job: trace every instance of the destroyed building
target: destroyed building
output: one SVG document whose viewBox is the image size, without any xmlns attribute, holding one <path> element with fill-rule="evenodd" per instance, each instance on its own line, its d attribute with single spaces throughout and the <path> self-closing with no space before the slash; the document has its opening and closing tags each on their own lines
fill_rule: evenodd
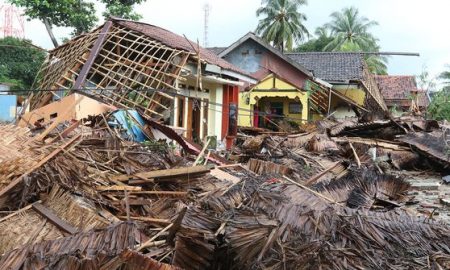
<svg viewBox="0 0 450 270">
<path fill-rule="evenodd" d="M 257 88 L 274 83 L 269 92 L 306 94 L 310 117 L 312 102 L 324 98 L 312 112 L 331 114 L 333 96 L 360 110 L 385 110 L 373 89 L 366 88 L 347 92 L 316 78 L 283 56 L 269 50 L 262 53 L 268 64 L 281 65 L 259 78 L 238 65 L 232 65 L 184 38 L 152 25 L 113 19 L 91 33 L 77 37 L 51 52 L 37 84 L 50 91 L 36 91 L 30 97 L 30 111 L 23 115 L 20 124 L 0 124 L 0 269 L 109 269 L 113 270 L 244 269 L 450 269 L 450 189 L 444 182 L 450 172 L 450 158 L 447 147 L 450 143 L 449 126 L 414 114 L 375 120 L 351 118 L 338 120 L 327 118 L 302 124 L 302 131 L 276 132 L 262 128 L 237 128 L 236 107 L 240 97 L 249 91 L 265 94 Z M 224 154 L 209 146 L 209 139 L 198 145 L 191 141 L 202 131 L 236 143 Z M 301 88 L 289 89 L 295 83 L 283 77 L 284 69 L 294 70 L 304 82 Z M 364 88 L 364 81 L 354 80 L 342 82 Z M 194 112 L 196 106 L 209 106 L 204 111 Z M 197 113 L 203 116 L 190 120 Z M 204 127 L 197 127 L 198 118 Z"/>
<path fill-rule="evenodd" d="M 381 75 L 374 75 L 379 88 L 388 108 L 392 110 L 396 110 L 400 112 L 404 112 L 412 109 L 414 110 L 423 111 L 428 106 L 429 102 L 428 98 L 425 91 L 418 88 L 415 76 L 403 76 Z"/>
<path fill-rule="evenodd" d="M 357 53 L 339 52 L 307 52 L 305 53 L 287 53 L 286 55 L 299 64 L 303 65 L 307 69 L 311 71 L 316 77 L 331 84 L 333 89 L 349 98 L 359 105 L 363 107 L 367 110 L 373 112 L 387 109 L 387 107 L 373 75 L 369 71 L 368 67 L 362 55 Z M 355 112 L 348 103 L 338 99 L 332 99 L 331 106 L 335 116 L 339 118 L 344 118 L 350 116 L 355 116 Z"/>
<path fill-rule="evenodd" d="M 200 141 L 207 136 L 216 136 L 219 141 L 226 140 L 229 146 L 236 134 L 237 108 L 239 87 L 245 82 L 256 82 L 252 76 L 184 37 L 153 25 L 117 19 L 111 19 L 102 26 L 91 32 L 78 37 L 51 51 L 39 75 L 35 88 L 53 90 L 52 92 L 40 92 L 30 99 L 29 109 L 41 115 L 37 120 L 48 120 L 54 112 L 44 112 L 40 113 L 36 110 L 65 95 L 65 91 L 80 92 L 98 101 L 119 107 L 140 109 L 146 116 L 161 120 L 177 128 L 181 128 L 185 137 Z M 21 118 L 27 121 L 27 115 Z"/>
</svg>

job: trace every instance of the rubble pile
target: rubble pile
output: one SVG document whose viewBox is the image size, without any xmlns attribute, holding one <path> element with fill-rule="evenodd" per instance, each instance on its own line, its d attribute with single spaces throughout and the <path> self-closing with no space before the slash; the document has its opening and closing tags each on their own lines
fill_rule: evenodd
<svg viewBox="0 0 450 270">
<path fill-rule="evenodd" d="M 445 128 L 434 122 L 411 117 L 364 123 L 349 120 L 342 122 L 323 120 L 308 128 L 308 133 L 280 135 L 262 131 L 252 135 L 241 133 L 229 157 L 240 162 L 233 163 L 193 145 L 166 126 L 145 118 L 139 128 L 146 138 L 145 142 L 137 142 L 119 125 L 111 124 L 111 114 L 105 114 L 79 121 L 55 123 L 32 130 L 11 125 L 0 125 L 0 213 L 0 269 L 298 269 L 450 269 L 450 224 L 445 216 L 449 205 L 441 204 L 431 212 L 424 212 L 412 206 L 420 204 L 414 196 L 415 184 L 410 182 L 411 174 L 425 171 L 445 174 L 450 163 L 445 147 L 447 140 Z"/>
</svg>

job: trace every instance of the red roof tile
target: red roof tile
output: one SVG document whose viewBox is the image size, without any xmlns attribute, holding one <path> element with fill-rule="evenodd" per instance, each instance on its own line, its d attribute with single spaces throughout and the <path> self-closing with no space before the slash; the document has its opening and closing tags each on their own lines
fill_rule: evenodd
<svg viewBox="0 0 450 270">
<path fill-rule="evenodd" d="M 424 90 L 418 89 L 417 86 L 416 81 L 414 76 L 401 76 L 379 75 L 374 75 L 379 88 L 383 96 L 386 101 L 393 100 L 393 101 L 404 100 L 410 100 L 413 94 L 417 93 L 418 99 L 418 104 L 420 107 L 424 107 L 428 105 L 428 99 Z"/>
<path fill-rule="evenodd" d="M 184 37 L 162 28 L 157 26 L 145 23 L 131 21 L 118 19 L 111 19 L 117 24 L 127 28 L 141 33 L 172 48 L 179 49 L 193 53 L 197 53 L 192 46 L 197 47 L 197 43 L 189 40 L 189 41 Z M 221 58 L 213 52 L 207 49 L 200 47 L 200 58 L 211 64 L 216 65 L 226 70 L 232 71 L 253 78 L 250 74 L 242 70 Z"/>
<path fill-rule="evenodd" d="M 383 96 L 387 100 L 394 99 L 398 100 L 399 99 L 409 99 L 411 91 L 417 91 L 417 87 L 416 82 L 414 76 L 401 76 L 379 75 L 374 75 L 379 88 Z"/>
</svg>

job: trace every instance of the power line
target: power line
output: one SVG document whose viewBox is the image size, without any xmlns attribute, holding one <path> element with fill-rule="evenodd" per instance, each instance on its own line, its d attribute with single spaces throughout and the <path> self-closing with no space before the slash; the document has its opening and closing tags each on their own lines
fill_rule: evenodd
<svg viewBox="0 0 450 270">
<path fill-rule="evenodd" d="M 204 102 L 215 106 L 224 107 L 224 103 L 217 103 L 200 97 L 196 95 L 186 95 L 181 93 L 177 93 L 174 89 L 158 89 L 145 88 L 147 89 L 141 88 L 143 89 L 134 89 L 129 91 L 146 92 L 151 94 L 155 92 L 163 92 L 174 97 L 184 97 L 196 99 L 199 99 L 201 103 Z M 91 98 L 97 99 L 100 97 L 92 95 L 87 92 L 103 91 L 113 91 L 118 89 L 91 88 L 88 89 L 85 88 L 81 89 L 64 89 L 60 90 L 50 89 L 36 89 L 18 90 L 12 92 L 49 92 L 66 91 L 68 92 L 73 91 L 80 94 L 87 96 Z M 307 119 L 290 117 L 284 115 L 280 115 L 266 112 L 258 110 L 251 110 L 244 108 L 238 108 L 237 115 L 251 117 L 255 115 L 266 117 L 273 117 L 280 118 L 288 120 L 297 121 L 308 121 Z M 4 90 L 0 90 L 0 93 L 10 93 L 11 91 Z M 208 106 L 208 110 L 214 110 L 218 112 L 223 113 L 223 111 L 216 110 L 209 107 Z M 243 114 L 238 112 L 241 111 L 247 112 L 250 114 Z"/>
</svg>

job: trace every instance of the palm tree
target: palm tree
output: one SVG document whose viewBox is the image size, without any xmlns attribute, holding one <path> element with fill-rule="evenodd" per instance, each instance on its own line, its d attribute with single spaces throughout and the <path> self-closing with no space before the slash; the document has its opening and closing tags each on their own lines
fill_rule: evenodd
<svg viewBox="0 0 450 270">
<path fill-rule="evenodd" d="M 265 17 L 259 21 L 256 32 L 259 35 L 265 40 L 270 43 L 275 47 L 282 51 L 285 49 L 292 50 L 294 44 L 303 40 L 310 34 L 303 24 L 303 22 L 307 20 L 306 16 L 298 11 L 300 6 L 307 4 L 307 0 L 263 0 L 264 6 L 260 7 L 256 12 L 257 17 L 264 15 Z"/>
<path fill-rule="evenodd" d="M 337 51 L 360 52 L 378 52 L 380 48 L 377 43 L 378 39 L 372 35 L 369 31 L 371 27 L 378 25 L 377 21 L 372 21 L 365 17 L 359 15 L 359 10 L 353 7 L 345 8 L 340 12 L 335 12 L 330 15 L 332 21 L 323 27 L 329 30 L 333 39 L 324 47 L 324 51 Z M 387 57 L 374 54 L 364 56 L 371 72 L 377 74 L 387 74 L 387 65 L 388 59 Z"/>
<path fill-rule="evenodd" d="M 325 48 L 326 51 L 340 51 L 343 46 L 348 46 L 348 43 L 353 44 L 361 50 L 370 50 L 376 47 L 378 39 L 377 39 L 368 31 L 372 27 L 379 24 L 375 21 L 370 21 L 367 17 L 360 17 L 358 9 L 352 7 L 348 8 L 344 8 L 341 12 L 335 12 L 330 15 L 332 22 L 325 24 L 325 27 L 330 30 L 334 38 Z"/>
</svg>

